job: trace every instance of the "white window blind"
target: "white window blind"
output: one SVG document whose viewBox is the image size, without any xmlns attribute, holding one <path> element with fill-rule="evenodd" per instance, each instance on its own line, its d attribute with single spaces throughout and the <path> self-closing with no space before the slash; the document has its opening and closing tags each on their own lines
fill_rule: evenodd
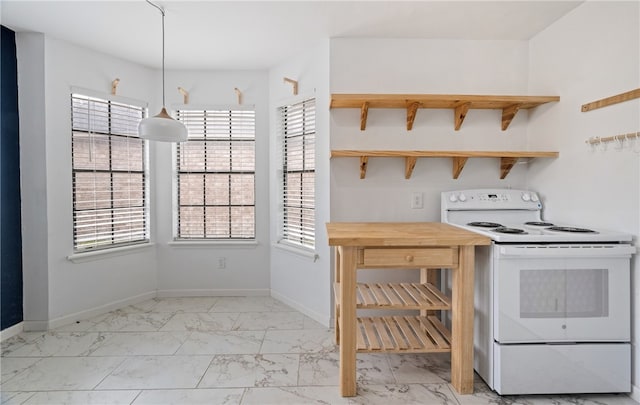
<svg viewBox="0 0 640 405">
<path fill-rule="evenodd" d="M 79 252 L 145 242 L 148 242 L 146 151 L 145 141 L 137 137 L 138 122 L 145 116 L 145 108 L 78 94 L 71 94 L 72 140 L 73 225 L 74 251 Z"/>
<path fill-rule="evenodd" d="M 282 239 L 288 242 L 310 248 L 314 248 L 315 244 L 315 99 L 309 99 L 296 104 L 279 107 L 279 129 L 282 148 L 282 181 L 281 185 L 282 195 Z"/>
<path fill-rule="evenodd" d="M 177 239 L 255 239 L 255 110 L 218 110 L 177 110 L 177 118 L 185 124 L 188 130 L 188 140 L 177 145 L 177 199 L 178 203 L 177 216 Z"/>
</svg>

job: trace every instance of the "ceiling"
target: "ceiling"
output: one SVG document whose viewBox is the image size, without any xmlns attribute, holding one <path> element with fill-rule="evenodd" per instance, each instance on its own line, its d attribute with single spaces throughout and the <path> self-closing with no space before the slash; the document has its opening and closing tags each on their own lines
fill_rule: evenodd
<svg viewBox="0 0 640 405">
<path fill-rule="evenodd" d="M 527 40 L 579 5 L 580 1 L 305 1 L 172 1 L 156 0 L 156 4 L 166 10 L 166 69 L 215 69 L 219 70 L 266 69 L 279 63 L 326 38 L 341 37 L 410 38 L 493 40 Z M 1 23 L 17 32 L 26 31 L 42 32 L 49 36 L 119 57 L 146 66 L 157 67 L 161 65 L 161 13 L 143 0 L 119 1 L 54 1 L 0 0 Z"/>
</svg>

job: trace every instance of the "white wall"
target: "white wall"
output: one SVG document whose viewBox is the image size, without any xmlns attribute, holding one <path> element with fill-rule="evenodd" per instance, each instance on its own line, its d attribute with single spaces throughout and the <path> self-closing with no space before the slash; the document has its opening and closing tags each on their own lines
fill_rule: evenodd
<svg viewBox="0 0 640 405">
<path fill-rule="evenodd" d="M 585 141 L 591 137 L 605 137 L 640 130 L 640 99 L 582 113 L 580 105 L 640 87 L 640 4 L 636 2 L 586 2 L 530 40 L 530 91 L 534 93 L 547 93 L 561 95 L 561 101 L 551 108 L 533 113 L 527 130 L 531 148 L 559 150 L 560 158 L 552 165 L 534 165 L 527 175 L 531 187 L 539 190 L 546 202 L 546 219 L 612 229 L 633 234 L 637 245 L 640 235 L 640 171 L 639 154 L 632 151 L 628 146 L 619 151 L 611 143 L 605 151 L 592 151 Z M 640 324 L 638 320 L 640 312 L 640 277 L 636 274 L 640 267 L 640 262 L 637 254 L 632 263 L 632 288 L 634 300 L 632 309 L 633 371 L 632 381 L 635 386 L 635 398 L 640 400 Z"/>
<path fill-rule="evenodd" d="M 504 94 L 527 95 L 528 47 L 527 41 L 478 41 L 399 39 L 356 39 L 339 38 L 331 40 L 331 93 Z M 358 158 L 332 158 L 331 163 L 331 221 L 440 221 L 440 192 L 448 190 L 489 187 L 525 187 L 526 165 L 516 165 L 506 179 L 499 180 L 499 159 L 469 159 L 458 180 L 452 179 L 452 159 L 419 159 L 410 180 L 404 179 L 404 159 L 370 158 L 366 178 L 359 179 Z M 520 111 L 506 131 L 501 131 L 501 110 L 470 110 L 460 130 L 455 132 L 453 110 L 418 110 L 412 131 L 406 131 L 406 109 L 369 109 L 366 131 L 359 131 L 360 111 L 356 109 L 333 109 L 331 113 L 331 149 L 452 150 L 521 150 L 526 148 L 527 111 Z M 399 280 L 399 274 L 407 281 L 418 276 L 416 271 L 393 272 L 389 277 L 389 272 L 369 270 L 362 277 Z M 412 192 L 421 192 L 424 196 L 424 209 L 410 209 Z"/>
<path fill-rule="evenodd" d="M 22 194 L 24 223 L 23 258 L 25 265 L 25 328 L 41 329 L 61 320 L 80 316 L 88 311 L 154 292 L 156 287 L 155 270 L 156 258 L 154 249 L 145 249 L 125 255 L 80 263 L 72 263 L 65 258 L 73 253 L 71 159 L 70 90 L 73 85 L 109 94 L 112 79 L 120 78 L 118 94 L 140 100 L 148 99 L 152 85 L 153 71 L 122 60 L 37 34 L 18 33 L 19 88 L 21 129 Z M 32 118 L 27 113 L 33 113 L 35 123 L 28 123 Z M 38 63 L 35 67 L 27 67 L 34 60 Z"/>
<path fill-rule="evenodd" d="M 270 161 L 271 243 L 271 292 L 273 296 L 287 303 L 325 325 L 329 325 L 331 309 L 331 253 L 327 243 L 325 223 L 329 221 L 329 98 L 329 44 L 328 40 L 309 48 L 307 52 L 295 56 L 270 70 L 269 75 L 270 95 L 269 100 L 271 156 Z M 279 200 L 278 185 L 280 180 L 278 176 L 279 168 L 276 109 L 281 105 L 302 100 L 314 96 L 316 100 L 316 178 L 315 182 L 316 202 L 315 220 L 316 232 L 316 247 L 317 261 L 311 256 L 302 255 L 285 250 L 278 246 L 278 233 L 281 211 Z M 299 81 L 299 96 L 292 96 L 292 86 L 283 82 L 284 76 Z"/>
<path fill-rule="evenodd" d="M 269 175 L 268 76 L 266 71 L 168 71 L 167 76 L 167 106 L 174 109 L 182 105 L 183 98 L 176 89 L 179 85 L 189 92 L 190 100 L 186 107 L 198 108 L 237 105 L 238 101 L 234 86 L 243 92 L 243 106 L 254 105 L 256 113 L 256 244 L 207 243 L 203 245 L 181 242 L 173 242 L 173 225 L 174 216 L 172 203 L 173 177 L 173 163 L 172 144 L 155 142 L 156 162 L 154 168 L 156 175 L 155 190 L 152 194 L 155 201 L 156 240 L 158 257 L 158 295 L 269 295 Z M 226 269 L 218 269 L 218 258 L 226 258 Z M 149 109 L 153 114 L 160 109 L 158 105 Z"/>
<path fill-rule="evenodd" d="M 20 128 L 21 200 L 23 259 L 24 310 L 23 319 L 27 322 L 46 324 L 49 318 L 48 265 L 47 266 L 48 234 L 46 202 L 47 188 L 46 175 L 46 143 L 45 102 L 43 97 L 45 81 L 45 56 L 44 52 L 45 42 L 44 35 L 33 33 L 17 33 L 16 38 L 18 70 L 19 111 L 28 113 L 20 113 Z"/>
</svg>

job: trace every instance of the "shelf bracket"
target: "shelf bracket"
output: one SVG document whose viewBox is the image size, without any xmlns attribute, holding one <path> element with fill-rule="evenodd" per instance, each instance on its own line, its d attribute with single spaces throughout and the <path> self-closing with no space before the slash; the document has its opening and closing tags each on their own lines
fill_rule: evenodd
<svg viewBox="0 0 640 405">
<path fill-rule="evenodd" d="M 454 121 L 455 119 L 454 126 L 455 124 L 454 128 L 457 132 L 459 130 L 465 118 L 470 106 L 470 103 L 463 103 L 455 107 L 454 116 Z"/>
<path fill-rule="evenodd" d="M 364 179 L 366 175 L 367 168 L 368 162 L 368 156 L 361 156 L 360 159 L 360 179 Z"/>
<path fill-rule="evenodd" d="M 417 161 L 416 157 L 407 156 L 405 159 L 405 179 L 410 179 L 411 177 Z"/>
<path fill-rule="evenodd" d="M 521 104 L 514 104 L 504 108 L 502 111 L 502 130 L 505 131 L 508 127 L 515 116 L 519 110 L 521 106 Z"/>
<path fill-rule="evenodd" d="M 462 171 L 468 159 L 468 157 L 453 157 L 453 179 L 458 179 L 458 178 Z"/>
<path fill-rule="evenodd" d="M 243 94 L 242 93 L 239 89 L 240 88 L 235 87 L 234 90 L 237 96 L 238 101 L 238 105 L 242 105 L 243 98 Z"/>
<path fill-rule="evenodd" d="M 417 111 L 418 107 L 419 109 L 420 103 L 418 102 L 413 102 L 407 106 L 407 129 L 408 131 L 412 130 Z"/>
<path fill-rule="evenodd" d="M 367 116 L 368 118 L 369 101 L 362 103 L 361 110 L 360 128 L 363 132 L 366 128 Z"/>
<path fill-rule="evenodd" d="M 505 179 L 506 177 L 509 173 L 518 160 L 518 158 L 516 157 L 503 157 L 501 158 L 500 169 L 500 179 Z"/>
<path fill-rule="evenodd" d="M 283 79 L 284 83 L 288 83 L 292 85 L 293 96 L 294 95 L 298 95 L 298 81 L 292 79 L 287 77 L 284 77 Z"/>
</svg>

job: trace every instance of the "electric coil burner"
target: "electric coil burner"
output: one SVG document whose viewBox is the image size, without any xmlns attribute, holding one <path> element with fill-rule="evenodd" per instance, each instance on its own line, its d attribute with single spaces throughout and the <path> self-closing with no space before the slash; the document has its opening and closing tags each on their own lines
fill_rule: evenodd
<svg viewBox="0 0 640 405">
<path fill-rule="evenodd" d="M 501 394 L 543 394 L 621 392 L 631 392 L 631 350 L 630 259 L 635 250 L 631 235 L 549 222 L 542 219 L 542 203 L 537 193 L 524 190 L 502 189 L 486 189 L 443 192 L 441 197 L 442 221 L 492 238 L 491 246 L 478 246 L 475 250 L 475 285 L 474 368 L 493 390 Z M 447 290 L 451 283 L 448 272 L 442 272 L 442 289 Z M 442 315 L 445 323 L 451 321 L 446 310 Z"/>
</svg>

